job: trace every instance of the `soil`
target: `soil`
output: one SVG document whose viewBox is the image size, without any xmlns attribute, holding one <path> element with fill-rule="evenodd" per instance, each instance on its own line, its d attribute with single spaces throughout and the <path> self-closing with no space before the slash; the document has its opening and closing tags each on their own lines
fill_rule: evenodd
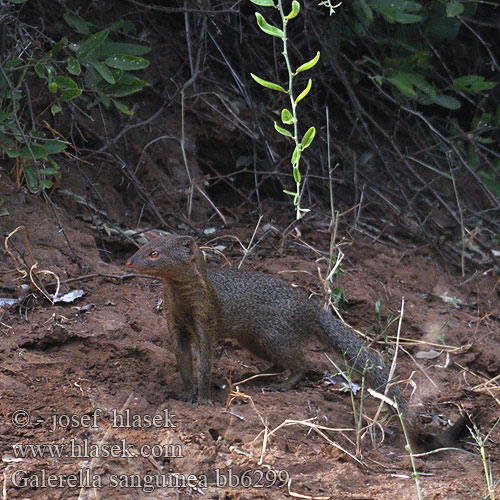
<svg viewBox="0 0 500 500">
<path fill-rule="evenodd" d="M 104 248 L 91 225 L 77 219 L 56 200 L 64 233 L 59 230 L 50 206 L 7 181 L 1 189 L 10 215 L 2 217 L 3 236 L 24 224 L 38 271 L 51 270 L 62 281 L 60 294 L 82 289 L 84 295 L 71 302 L 52 304 L 37 291 L 26 297 L 21 307 L 3 307 L 1 314 L 0 422 L 3 499 L 90 499 L 141 498 L 280 499 L 285 497 L 351 499 L 414 499 L 417 492 L 402 432 L 391 414 L 383 410 L 372 441 L 368 432 L 355 433 L 351 397 L 340 383 L 329 383 L 324 371 L 336 372 L 318 345 L 308 346 L 309 377 L 288 393 L 267 392 L 262 381 L 233 385 L 233 397 L 228 397 L 228 381 L 237 382 L 266 365 L 232 342 L 222 342 L 216 350 L 212 406 L 199 406 L 182 401 L 181 384 L 160 304 L 161 284 L 152 279 L 130 275 L 123 263 L 136 247 L 125 239 Z M 402 388 L 428 423 L 440 428 L 459 417 L 459 407 L 474 413 L 480 436 L 486 436 L 499 416 L 499 381 L 484 385 L 500 373 L 499 291 L 494 273 L 468 270 L 465 276 L 436 259 L 430 250 L 407 241 L 395 246 L 372 241 L 345 227 L 341 229 L 344 258 L 341 285 L 348 300 L 342 310 L 343 319 L 353 327 L 374 337 L 374 303 L 382 298 L 381 325 L 398 316 L 404 300 L 396 374 Z M 285 233 L 289 221 L 283 216 L 265 216 L 257 231 L 258 245 L 246 256 L 243 266 L 279 275 L 308 294 L 321 295 L 319 272 L 324 277 L 329 239 L 327 220 L 312 219 Z M 461 450 L 414 458 L 424 499 L 464 499 L 487 494 L 479 449 L 470 436 L 460 443 Z M 238 265 L 244 255 L 234 236 L 247 245 L 252 236 L 256 221 L 234 223 L 201 240 L 203 244 L 224 245 L 225 260 L 215 252 L 207 252 L 211 266 Z M 23 280 L 6 251 L 1 253 L 1 297 L 18 298 Z M 499 430 L 497 426 L 484 445 L 494 481 L 500 478 Z M 28 256 L 22 232 L 17 233 L 7 242 L 14 255 Z M 379 401 L 369 396 L 363 401 L 364 425 L 377 411 Z M 54 275 L 38 274 L 42 283 L 53 293 Z M 378 347 L 392 360 L 393 348 L 384 349 L 383 335 L 378 337 Z M 391 338 L 397 334 L 398 322 L 394 320 L 385 332 Z M 24 458 L 16 445 L 43 445 L 39 448 L 24 447 Z M 80 260 L 75 264 L 65 236 Z M 359 409 L 359 392 L 353 405 Z M 273 213 L 287 212 L 275 206 Z M 265 436 L 285 422 L 290 423 Z"/>
</svg>

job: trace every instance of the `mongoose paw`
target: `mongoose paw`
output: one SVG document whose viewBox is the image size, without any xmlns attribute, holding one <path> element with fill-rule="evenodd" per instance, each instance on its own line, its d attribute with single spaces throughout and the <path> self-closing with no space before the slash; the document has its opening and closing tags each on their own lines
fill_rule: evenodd
<svg viewBox="0 0 500 500">
<path fill-rule="evenodd" d="M 212 406 L 215 404 L 207 397 L 203 397 L 199 396 L 198 399 L 197 404 L 200 405 L 208 405 Z"/>
<path fill-rule="evenodd" d="M 197 402 L 197 398 L 195 394 L 193 393 L 189 393 L 191 394 L 183 394 L 183 395 L 180 399 L 185 402 L 191 403 L 195 403 Z"/>
<path fill-rule="evenodd" d="M 263 391 L 268 392 L 284 392 L 288 389 L 281 384 L 273 384 L 263 387 Z"/>
</svg>

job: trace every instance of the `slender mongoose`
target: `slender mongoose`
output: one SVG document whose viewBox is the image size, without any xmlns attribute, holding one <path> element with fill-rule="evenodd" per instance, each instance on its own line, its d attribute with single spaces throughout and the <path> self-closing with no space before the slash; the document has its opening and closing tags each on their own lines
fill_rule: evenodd
<svg viewBox="0 0 500 500">
<path fill-rule="evenodd" d="M 155 239 L 141 248 L 126 262 L 127 266 L 146 274 L 163 278 L 164 306 L 169 332 L 173 339 L 178 369 L 182 378 L 186 399 L 193 402 L 208 403 L 214 351 L 218 339 L 233 338 L 256 355 L 291 373 L 281 386 L 283 390 L 291 389 L 303 378 L 306 364 L 302 345 L 311 337 L 315 337 L 329 350 L 340 352 L 351 367 L 364 375 L 369 386 L 396 402 L 412 444 L 427 450 L 449 445 L 458 438 L 468 421 L 466 417 L 461 417 L 453 426 L 436 436 L 425 432 L 397 386 L 392 384 L 387 388 L 388 374 L 379 354 L 365 346 L 353 331 L 280 279 L 263 273 L 236 269 L 206 269 L 204 259 L 194 239 L 188 236 L 168 236 Z M 193 377 L 192 347 L 198 350 L 198 391 L 196 392 Z"/>
</svg>

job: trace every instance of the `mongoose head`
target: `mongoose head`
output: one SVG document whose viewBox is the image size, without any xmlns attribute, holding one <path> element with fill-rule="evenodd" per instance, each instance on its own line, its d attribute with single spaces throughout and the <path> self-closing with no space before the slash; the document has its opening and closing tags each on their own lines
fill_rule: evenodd
<svg viewBox="0 0 500 500">
<path fill-rule="evenodd" d="M 169 279 L 175 281 L 183 279 L 192 272 L 194 262 L 200 260 L 200 253 L 196 243 L 192 237 L 188 236 L 177 236 L 173 235 L 156 238 L 142 247 L 131 257 L 126 261 L 126 266 L 134 269 L 142 273 Z"/>
</svg>

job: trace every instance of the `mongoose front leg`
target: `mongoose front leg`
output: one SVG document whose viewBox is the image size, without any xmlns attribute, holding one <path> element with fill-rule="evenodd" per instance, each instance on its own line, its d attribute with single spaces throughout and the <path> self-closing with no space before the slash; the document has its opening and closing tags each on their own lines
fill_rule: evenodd
<svg viewBox="0 0 500 500">
<path fill-rule="evenodd" d="M 198 403 L 202 404 L 206 404 L 210 402 L 210 391 L 213 360 L 214 349 L 215 347 L 214 330 L 208 324 L 201 322 L 196 322 L 196 326 L 198 341 L 199 352 L 198 361 Z"/>
<path fill-rule="evenodd" d="M 191 339 L 190 335 L 186 330 L 182 331 L 176 327 L 172 333 L 176 358 L 177 367 L 181 375 L 183 383 L 185 400 L 189 402 L 196 402 L 196 393 L 194 388 L 193 375 L 193 367 L 191 345 Z"/>
</svg>

